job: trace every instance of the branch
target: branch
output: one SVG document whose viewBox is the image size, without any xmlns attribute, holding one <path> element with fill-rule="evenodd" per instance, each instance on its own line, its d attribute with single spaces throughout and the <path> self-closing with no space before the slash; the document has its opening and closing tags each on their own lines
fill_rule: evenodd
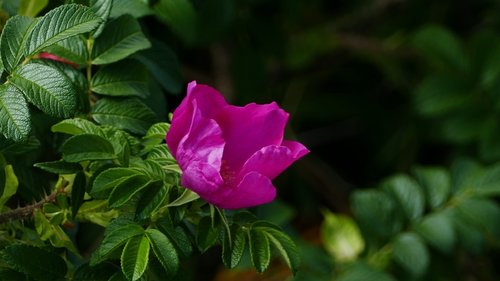
<svg viewBox="0 0 500 281">
<path fill-rule="evenodd" d="M 36 209 L 42 208 L 45 203 L 54 202 L 59 191 L 56 189 L 51 194 L 46 196 L 45 198 L 31 205 L 28 205 L 24 207 L 11 210 L 4 213 L 0 214 L 0 224 L 8 223 L 16 220 L 20 220 L 32 217 Z"/>
</svg>

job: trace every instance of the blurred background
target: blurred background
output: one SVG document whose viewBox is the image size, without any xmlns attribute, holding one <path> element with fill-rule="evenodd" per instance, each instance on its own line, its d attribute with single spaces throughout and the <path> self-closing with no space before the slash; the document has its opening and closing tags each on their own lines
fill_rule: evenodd
<svg viewBox="0 0 500 281">
<path fill-rule="evenodd" d="M 312 151 L 309 155 L 296 163 L 274 182 L 279 191 L 278 201 L 253 210 L 260 216 L 282 225 L 299 244 L 302 257 L 302 270 L 294 278 L 278 259 L 263 276 L 245 267 L 245 261 L 237 271 L 227 271 L 221 266 L 215 252 L 205 254 L 197 262 L 200 280 L 499 280 L 498 263 L 500 212 L 496 199 L 500 179 L 495 164 L 500 158 L 500 2 L 493 0 L 459 1 L 401 0 L 345 1 L 319 0 L 194 0 L 148 1 L 153 11 L 140 14 L 144 31 L 170 51 L 165 62 L 166 95 L 167 111 L 173 111 L 184 95 L 186 83 L 193 80 L 216 87 L 233 104 L 278 102 L 291 116 L 286 138 L 299 140 Z M 478 194 L 468 192 L 487 181 L 491 190 Z"/>
</svg>

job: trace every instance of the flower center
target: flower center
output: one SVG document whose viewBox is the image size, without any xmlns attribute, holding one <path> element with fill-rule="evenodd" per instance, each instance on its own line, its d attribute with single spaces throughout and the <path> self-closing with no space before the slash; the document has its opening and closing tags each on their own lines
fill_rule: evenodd
<svg viewBox="0 0 500 281">
<path fill-rule="evenodd" d="M 225 183 L 230 183 L 234 180 L 236 176 L 236 172 L 230 168 L 225 160 L 222 160 L 221 165 L 220 173 Z"/>
</svg>

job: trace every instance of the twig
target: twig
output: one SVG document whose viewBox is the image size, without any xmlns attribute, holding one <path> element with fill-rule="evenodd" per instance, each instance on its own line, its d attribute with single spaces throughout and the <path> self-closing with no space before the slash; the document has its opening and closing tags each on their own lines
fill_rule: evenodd
<svg viewBox="0 0 500 281">
<path fill-rule="evenodd" d="M 4 213 L 0 214 L 0 224 L 8 223 L 16 220 L 20 220 L 32 217 L 36 209 L 42 208 L 45 203 L 54 202 L 58 193 L 57 189 L 43 199 L 31 205 L 28 205 L 24 207 L 11 210 Z"/>
</svg>

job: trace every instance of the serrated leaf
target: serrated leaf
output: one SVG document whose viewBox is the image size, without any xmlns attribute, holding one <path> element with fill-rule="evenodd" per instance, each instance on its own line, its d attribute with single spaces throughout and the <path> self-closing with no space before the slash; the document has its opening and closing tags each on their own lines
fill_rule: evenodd
<svg viewBox="0 0 500 281">
<path fill-rule="evenodd" d="M 115 2 L 114 1 L 110 17 L 115 18 L 127 14 L 129 14 L 136 18 L 138 18 L 149 15 L 153 14 L 153 10 L 151 9 L 146 1 L 130 0 L 120 0 Z"/>
<path fill-rule="evenodd" d="M 163 89 L 171 93 L 177 94 L 181 92 L 183 84 L 182 83 L 182 78 L 179 61 L 175 53 L 166 45 L 160 41 L 153 39 L 151 48 L 141 51 L 134 55 L 134 57 L 144 64 L 159 83 Z"/>
<path fill-rule="evenodd" d="M 190 240 L 188 236 L 184 230 L 181 226 L 174 226 L 164 218 L 157 220 L 157 225 L 162 232 L 167 236 L 174 245 L 178 251 L 182 256 L 187 258 L 191 255 L 193 248 Z"/>
<path fill-rule="evenodd" d="M 100 35 L 95 41 L 92 56 L 92 63 L 97 65 L 104 64 L 108 64 L 122 59 L 140 50 L 148 48 L 152 45 L 151 44 L 144 35 L 138 22 L 136 19 L 129 15 L 123 15 L 109 22 Z"/>
<path fill-rule="evenodd" d="M 121 182 L 114 188 L 109 197 L 109 206 L 112 208 L 117 208 L 123 205 L 129 201 L 133 196 L 143 189 L 149 186 L 151 183 L 150 179 L 143 175 L 135 175 L 128 178 Z"/>
<path fill-rule="evenodd" d="M 102 31 L 110 15 L 111 10 L 113 5 L 114 0 L 91 0 L 90 5 L 91 10 L 98 16 L 103 20 L 99 26 L 96 30 L 93 35 L 94 38 L 98 37 Z"/>
<path fill-rule="evenodd" d="M 111 143 L 105 139 L 97 135 L 85 134 L 77 135 L 71 137 L 64 142 L 61 148 L 61 151 L 63 155 L 63 159 L 68 162 L 79 162 L 89 160 L 102 160 L 115 159 L 116 157 L 113 147 Z"/>
<path fill-rule="evenodd" d="M 132 60 L 124 60 L 119 62 L 104 66 L 92 77 L 91 86 L 92 84 L 92 91 L 99 94 L 109 96 L 134 96 L 144 98 L 149 95 L 149 89 L 147 83 L 147 79 L 148 79 L 146 70 L 142 64 Z"/>
<path fill-rule="evenodd" d="M 264 232 L 256 229 L 251 229 L 248 234 L 250 255 L 252 263 L 255 268 L 258 272 L 264 272 L 270 264 L 271 254 L 270 249 L 270 245 L 268 237 Z"/>
<path fill-rule="evenodd" d="M 69 4 L 60 6 L 52 10 L 42 17 L 33 28 L 27 42 L 26 55 L 32 55 L 49 46 L 69 37 L 79 34 L 92 31 L 94 29 L 99 25 L 102 20 L 98 17 L 87 7 L 75 4 Z"/>
<path fill-rule="evenodd" d="M 66 76 L 56 69 L 45 65 L 34 63 L 21 66 L 15 73 L 10 76 L 10 80 L 25 96 L 30 103 L 32 103 L 41 110 L 46 113 L 53 116 L 66 118 L 74 114 L 78 103 L 78 94 L 72 82 Z"/>
<path fill-rule="evenodd" d="M 34 166 L 48 172 L 56 174 L 71 174 L 76 173 L 82 170 L 82 166 L 77 163 L 73 163 L 67 162 L 63 160 L 59 160 L 57 161 L 47 162 L 35 163 Z"/>
<path fill-rule="evenodd" d="M 196 235 L 196 242 L 201 252 L 205 252 L 207 250 L 216 243 L 219 236 L 221 230 L 220 225 L 213 223 L 212 218 L 208 216 L 201 218 L 198 224 L 198 227 Z"/>
<path fill-rule="evenodd" d="M 188 203 L 198 199 L 200 196 L 194 192 L 186 188 L 185 188 L 182 194 L 172 202 L 167 205 L 167 206 L 172 207 L 180 206 Z"/>
<path fill-rule="evenodd" d="M 105 234 L 105 236 L 98 249 L 94 252 L 90 261 L 90 265 L 93 266 L 107 259 L 109 254 L 110 254 L 115 250 L 122 245 L 131 238 L 138 236 L 144 235 L 144 229 L 140 226 L 131 222 L 126 224 L 117 226 L 117 227 L 110 230 Z"/>
<path fill-rule="evenodd" d="M 196 12 L 192 4 L 189 0 L 160 0 L 154 5 L 154 9 L 157 16 L 163 21 L 182 39 L 187 43 L 191 44 L 195 42 L 197 33 L 197 20 L 198 20 Z"/>
<path fill-rule="evenodd" d="M 149 240 L 144 236 L 138 236 L 130 239 L 125 246 L 121 256 L 121 265 L 122 271 L 128 280 L 137 281 L 144 273 L 148 264 L 150 247 Z"/>
<path fill-rule="evenodd" d="M 60 41 L 44 49 L 45 51 L 67 60 L 78 65 L 85 65 L 88 57 L 87 49 L 85 44 L 85 40 L 80 36 L 73 36 L 66 39 Z"/>
<path fill-rule="evenodd" d="M 73 182 L 71 192 L 71 197 L 72 217 L 75 218 L 77 214 L 80 207 L 83 203 L 84 198 L 86 189 L 86 179 L 85 174 L 81 171 L 76 174 L 76 175 Z"/>
<path fill-rule="evenodd" d="M 24 16 L 14 16 L 7 20 L 0 37 L 0 50 L 1 60 L 6 71 L 9 73 L 19 64 L 23 54 L 25 45 L 31 30 L 37 20 Z"/>
<path fill-rule="evenodd" d="M 441 206 L 448 198 L 450 194 L 451 190 L 451 177 L 448 171 L 442 168 L 434 167 L 436 168 L 418 168 L 414 171 L 416 179 L 423 188 L 427 198 L 428 205 L 433 209 Z"/>
<path fill-rule="evenodd" d="M 12 267 L 17 270 L 28 275 L 36 280 L 46 281 L 63 280 L 67 271 L 67 267 L 65 262 L 58 254 L 44 250 L 40 248 L 27 245 L 10 245 L 2 251 L 3 261 L 7 263 Z"/>
<path fill-rule="evenodd" d="M 148 190 L 142 194 L 137 204 L 136 213 L 136 217 L 140 220 L 144 220 L 152 216 L 153 212 L 154 212 L 160 207 L 167 197 L 168 190 L 166 186 L 160 181 L 155 182 L 155 183 L 148 187 Z"/>
<path fill-rule="evenodd" d="M 63 133 L 73 135 L 88 134 L 103 135 L 100 128 L 95 124 L 90 121 L 84 119 L 78 118 L 72 119 L 66 119 L 56 124 L 51 127 L 52 132 Z"/>
<path fill-rule="evenodd" d="M 131 98 L 120 100 L 104 98 L 96 103 L 92 112 L 92 116 L 98 123 L 112 126 L 138 134 L 145 134 L 147 130 L 156 120 L 155 114 L 143 103 L 137 99 Z"/>
<path fill-rule="evenodd" d="M 233 227 L 231 230 L 231 239 L 229 239 L 229 234 L 225 230 L 222 246 L 222 260 L 225 266 L 230 269 L 234 268 L 239 264 L 242 257 L 244 253 L 246 241 L 246 232 L 241 229 L 242 228 L 237 227 Z"/>
<path fill-rule="evenodd" d="M 143 139 L 155 139 L 159 142 L 160 142 L 164 141 L 167 133 L 171 125 L 165 122 L 160 122 L 162 123 L 157 123 L 153 125 L 148 129 L 146 134 Z"/>
<path fill-rule="evenodd" d="M 436 248 L 444 253 L 450 253 L 453 249 L 455 242 L 456 237 L 454 228 L 453 223 L 448 215 L 444 213 L 436 213 L 426 217 L 419 223 L 415 227 L 415 231 L 420 235 L 430 244 Z"/>
<path fill-rule="evenodd" d="M 18 89 L 11 85 L 4 85 L 6 84 L 0 86 L 0 130 L 6 138 L 16 141 L 22 141 L 27 139 L 31 131 L 31 125 L 29 108 L 22 94 Z"/>
<path fill-rule="evenodd" d="M 427 249 L 425 245 L 419 237 L 413 233 L 403 233 L 397 237 L 393 243 L 393 257 L 396 262 L 406 270 L 416 276 L 419 276 L 426 272 L 427 268 L 429 264 L 429 254 Z"/>
<path fill-rule="evenodd" d="M 179 267 L 179 259 L 177 251 L 172 243 L 168 237 L 160 231 L 155 229 L 149 229 L 145 231 L 147 236 L 150 242 L 156 257 L 157 257 L 160 262 L 167 272 L 167 273 L 174 274 L 176 273 Z"/>
<path fill-rule="evenodd" d="M 421 187 L 412 179 L 405 175 L 398 175 L 390 178 L 383 183 L 384 187 L 388 192 L 394 196 L 399 204 L 400 208 L 404 211 L 404 213 L 409 220 L 414 220 L 419 218 L 423 214 L 425 201 Z"/>
<path fill-rule="evenodd" d="M 112 189 L 126 179 L 133 176 L 140 175 L 139 171 L 128 168 L 111 168 L 102 172 L 97 176 L 93 182 L 92 187 L 90 193 L 93 197 L 100 198 L 107 198 Z"/>
<path fill-rule="evenodd" d="M 346 216 L 325 211 L 324 214 L 324 220 L 321 229 L 321 236 L 325 244 L 324 247 L 335 259 L 341 262 L 346 262 L 355 260 L 364 249 L 365 244 L 358 227 L 354 220 Z"/>
<path fill-rule="evenodd" d="M 39 141 L 35 136 L 31 135 L 29 137 L 26 141 L 22 142 L 15 142 L 11 140 L 6 139 L 3 135 L 0 135 L 0 151 L 6 155 L 18 155 L 27 153 L 37 149 L 41 146 Z"/>
<path fill-rule="evenodd" d="M 18 14 L 21 15 L 25 16 L 34 17 L 46 7 L 49 1 L 47 0 L 21 0 L 19 3 Z"/>
</svg>

